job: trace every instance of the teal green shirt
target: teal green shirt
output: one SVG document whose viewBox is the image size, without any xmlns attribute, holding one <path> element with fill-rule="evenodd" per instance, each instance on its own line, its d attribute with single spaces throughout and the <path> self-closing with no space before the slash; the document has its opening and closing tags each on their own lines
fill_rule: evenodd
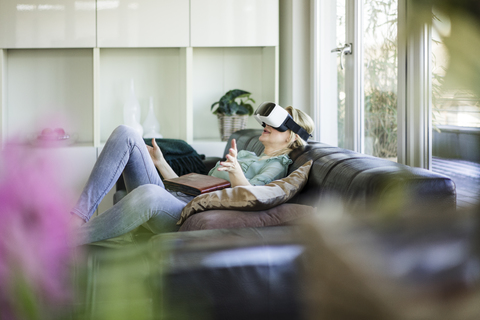
<svg viewBox="0 0 480 320">
<path fill-rule="evenodd" d="M 271 181 L 283 178 L 287 175 L 288 167 L 293 161 L 286 155 L 279 156 L 262 159 L 265 155 L 263 153 L 259 156 L 252 152 L 244 150 L 240 150 L 237 155 L 237 160 L 241 166 L 246 178 L 251 185 L 264 185 L 270 183 Z M 225 179 L 230 181 L 228 172 L 224 171 L 219 171 L 217 170 L 220 165 L 220 160 L 211 171 L 210 169 L 209 175 Z"/>
</svg>

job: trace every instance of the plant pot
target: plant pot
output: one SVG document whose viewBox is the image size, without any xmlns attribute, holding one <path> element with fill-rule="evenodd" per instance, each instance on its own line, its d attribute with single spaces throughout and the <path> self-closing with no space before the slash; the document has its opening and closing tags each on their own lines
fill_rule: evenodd
<svg viewBox="0 0 480 320">
<path fill-rule="evenodd" d="M 239 115 L 227 116 L 223 114 L 217 114 L 221 140 L 226 142 L 232 133 L 240 130 L 245 129 L 248 119 L 248 115 Z"/>
</svg>

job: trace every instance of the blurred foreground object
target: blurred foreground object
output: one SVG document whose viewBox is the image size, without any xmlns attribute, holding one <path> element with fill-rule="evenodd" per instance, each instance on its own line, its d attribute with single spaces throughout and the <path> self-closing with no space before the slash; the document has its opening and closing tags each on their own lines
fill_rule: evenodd
<svg viewBox="0 0 480 320">
<path fill-rule="evenodd" d="M 379 204 L 375 209 L 363 209 L 324 197 L 317 212 L 309 215 L 296 225 L 249 228 L 201 230 L 159 234 L 137 243 L 135 236 L 131 235 L 131 245 L 120 245 L 114 250 L 113 239 L 89 245 L 88 257 L 85 261 L 84 298 L 77 313 L 80 319 L 105 319 L 105 315 L 114 315 L 114 319 L 254 319 L 326 319 L 461 320 L 480 319 L 480 271 L 478 210 L 466 212 L 443 211 L 434 206 L 393 210 Z M 129 244 L 126 236 L 116 242 Z"/>
<path fill-rule="evenodd" d="M 480 61 L 477 54 L 480 50 L 480 2 L 477 0 L 409 0 L 413 5 L 414 10 L 411 10 L 413 16 L 409 17 L 410 22 L 418 23 L 426 23 L 435 27 L 434 20 L 438 19 L 432 15 L 434 11 L 441 13 L 443 17 L 450 21 L 443 21 L 448 23 L 450 26 L 449 30 L 437 30 L 441 36 L 450 56 L 450 60 L 446 74 L 445 85 L 450 88 L 463 88 L 471 90 L 475 93 L 477 97 L 480 97 Z"/>
<path fill-rule="evenodd" d="M 151 239 L 154 265 L 158 273 L 155 281 L 157 293 L 154 304 L 156 315 L 161 319 L 198 319 L 261 320 L 265 319 L 288 320 L 303 319 L 301 315 L 303 309 L 301 291 L 300 269 L 304 249 L 297 241 L 296 228 L 279 226 L 275 227 L 202 230 L 157 235 Z"/>
<path fill-rule="evenodd" d="M 159 299 L 154 297 L 152 285 L 153 281 L 151 265 L 150 248 L 147 243 L 132 243 L 127 235 L 88 245 L 83 248 L 84 258 L 78 259 L 75 270 L 75 284 L 77 296 L 75 300 L 75 307 L 72 320 L 103 320 L 107 319 L 122 320 L 142 320 L 167 319 L 153 313 L 154 307 Z"/>
<path fill-rule="evenodd" d="M 386 217 L 380 214 L 359 217 L 351 208 L 345 208 L 340 204 L 323 206 L 317 215 L 303 224 L 303 232 L 306 242 L 307 271 L 305 277 L 308 319 L 428 319 L 463 320 L 480 318 L 480 257 L 478 249 L 478 234 L 480 230 L 478 220 L 478 208 L 473 212 L 465 213 L 433 211 L 413 212 L 407 216 Z"/>
<path fill-rule="evenodd" d="M 69 209 L 65 203 L 66 190 L 61 189 L 56 177 L 57 168 L 50 158 L 39 156 L 35 149 L 7 144 L 0 153 L 0 319 L 52 319 L 61 318 L 64 310 L 61 306 L 66 304 L 72 296 L 70 290 L 69 265 L 71 258 L 69 223 Z"/>
</svg>

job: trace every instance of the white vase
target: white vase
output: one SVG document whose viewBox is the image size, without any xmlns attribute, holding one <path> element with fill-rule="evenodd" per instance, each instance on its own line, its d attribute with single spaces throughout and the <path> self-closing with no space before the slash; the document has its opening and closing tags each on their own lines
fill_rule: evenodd
<svg viewBox="0 0 480 320">
<path fill-rule="evenodd" d="M 131 80 L 130 87 L 130 91 L 127 99 L 124 105 L 123 112 L 124 124 L 133 128 L 142 136 L 143 134 L 143 128 L 140 123 L 141 115 L 141 108 L 139 103 L 135 95 L 134 88 L 134 82 L 132 78 Z"/>
<path fill-rule="evenodd" d="M 154 112 L 153 101 L 153 97 L 150 97 L 150 100 L 148 113 L 143 123 L 144 134 L 143 137 L 146 138 L 163 138 L 163 137 L 160 133 L 160 124 L 156 117 Z"/>
</svg>

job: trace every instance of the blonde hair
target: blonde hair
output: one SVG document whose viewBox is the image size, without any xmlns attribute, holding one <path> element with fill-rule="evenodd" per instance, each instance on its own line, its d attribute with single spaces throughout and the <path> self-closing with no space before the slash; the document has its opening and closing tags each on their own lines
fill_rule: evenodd
<svg viewBox="0 0 480 320">
<path fill-rule="evenodd" d="M 310 134 L 314 131 L 314 123 L 310 116 L 301 110 L 291 107 L 293 106 L 289 106 L 284 109 L 292 116 L 292 117 L 295 122 L 304 129 Z M 281 155 L 286 154 L 288 155 L 291 151 L 299 147 L 304 146 L 308 143 L 302 139 L 299 135 L 290 130 L 290 134 L 288 146 L 284 148 L 276 151 L 272 156 L 277 156 Z"/>
</svg>

